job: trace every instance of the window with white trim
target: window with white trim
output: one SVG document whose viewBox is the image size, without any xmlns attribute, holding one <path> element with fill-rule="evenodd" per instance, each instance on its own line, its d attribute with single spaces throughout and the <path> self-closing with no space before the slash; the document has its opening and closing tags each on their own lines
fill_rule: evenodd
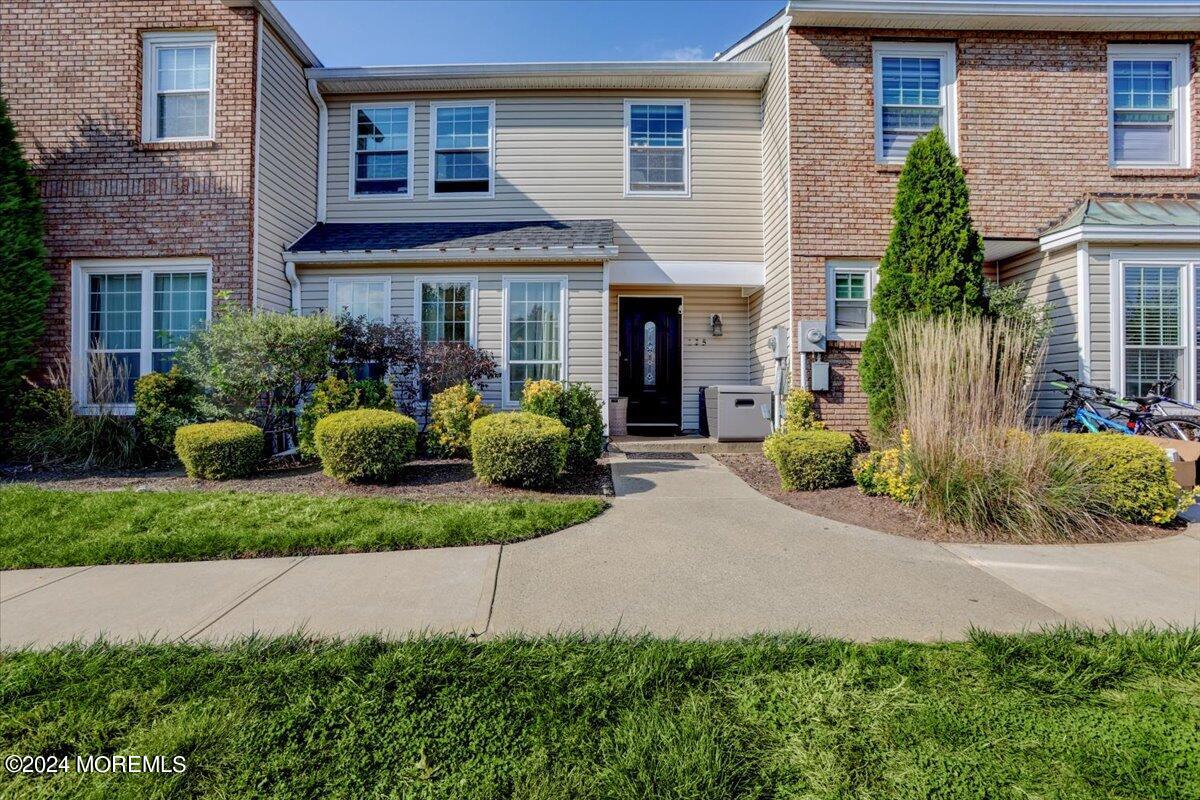
<svg viewBox="0 0 1200 800">
<path fill-rule="evenodd" d="M 955 43 L 920 42 L 875 42 L 873 58 L 876 158 L 879 163 L 903 163 L 914 140 L 936 127 L 941 127 L 952 150 L 957 153 L 955 111 Z"/>
<path fill-rule="evenodd" d="M 526 380 L 549 380 L 562 381 L 566 379 L 565 352 L 565 333 L 566 281 L 562 279 L 515 279 L 506 281 L 505 290 L 506 316 L 505 345 L 505 405 L 519 403 Z"/>
<path fill-rule="evenodd" d="M 873 319 L 870 306 L 876 275 L 876 265 L 864 262 L 830 262 L 827 271 L 827 324 L 833 339 L 863 339 Z"/>
<path fill-rule="evenodd" d="M 627 139 L 626 160 L 627 194 L 666 194 L 687 195 L 690 190 L 689 116 L 690 110 L 688 101 L 627 101 L 625 106 Z"/>
<path fill-rule="evenodd" d="M 1189 163 L 1187 132 L 1189 126 L 1187 89 L 1190 72 L 1189 46 L 1185 44 L 1156 45 L 1112 44 L 1108 52 L 1110 127 L 1110 160 L 1113 166 L 1151 166 L 1184 167 Z"/>
<path fill-rule="evenodd" d="M 421 337 L 424 341 L 443 342 L 473 342 L 473 331 L 474 282 L 468 280 L 446 279 L 418 279 L 418 315 Z"/>
<path fill-rule="evenodd" d="M 1181 380 L 1175 394 L 1186 390 L 1186 363 L 1188 345 L 1184 331 L 1187 312 L 1183 302 L 1187 296 L 1184 283 L 1185 269 L 1183 265 L 1151 263 L 1125 263 L 1123 267 L 1123 346 L 1124 380 L 1122 390 L 1127 397 L 1147 395 L 1154 384 L 1176 375 Z"/>
<path fill-rule="evenodd" d="M 430 196 L 447 195 L 490 195 L 492 191 L 493 139 L 494 103 L 432 103 L 430 107 L 431 142 L 432 152 L 430 163 Z"/>
<path fill-rule="evenodd" d="M 147 142 L 205 140 L 214 138 L 215 117 L 216 47 L 215 34 L 202 32 L 161 32 L 143 34 L 143 140 Z"/>
<path fill-rule="evenodd" d="M 208 264 L 145 266 L 96 265 L 79 267 L 80 280 L 74 298 L 80 309 L 75 318 L 80 333 L 83 358 L 75 363 L 75 397 L 84 406 L 108 405 L 121 406 L 132 404 L 134 384 L 139 377 L 152 371 L 167 372 L 173 364 L 176 347 L 190 333 L 206 324 L 210 314 L 210 293 Z"/>
<path fill-rule="evenodd" d="M 329 284 L 330 306 L 333 316 L 345 316 L 354 319 L 362 317 L 369 323 L 378 322 L 386 323 L 390 321 L 390 283 L 388 279 L 361 278 L 331 278 Z"/>
<path fill-rule="evenodd" d="M 393 195 L 411 197 L 412 175 L 411 149 L 413 121 L 413 104 L 396 105 L 356 104 L 350 107 L 354 123 L 352 196 L 371 195 Z"/>
</svg>

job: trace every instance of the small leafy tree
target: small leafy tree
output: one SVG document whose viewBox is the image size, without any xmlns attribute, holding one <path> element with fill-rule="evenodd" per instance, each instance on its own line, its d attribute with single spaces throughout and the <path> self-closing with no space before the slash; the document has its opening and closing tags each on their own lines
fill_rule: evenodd
<svg viewBox="0 0 1200 800">
<path fill-rule="evenodd" d="M 935 128 L 912 144 L 899 178 L 893 213 L 894 225 L 886 251 L 879 265 L 879 279 L 872 298 L 874 320 L 864 343 L 859 371 L 863 388 L 867 395 L 872 432 L 881 437 L 889 437 L 896 422 L 896 382 L 888 343 L 897 320 L 910 316 L 925 318 L 951 313 L 971 315 L 987 312 L 983 266 L 983 240 L 972 224 L 966 178 L 941 129 Z"/>
<path fill-rule="evenodd" d="M 35 366 L 34 346 L 43 329 L 43 318 L 52 282 L 45 264 L 46 252 L 43 242 L 43 218 L 37 187 L 24 159 L 4 100 L 0 97 L 0 411 L 7 414 L 21 378 Z"/>
</svg>

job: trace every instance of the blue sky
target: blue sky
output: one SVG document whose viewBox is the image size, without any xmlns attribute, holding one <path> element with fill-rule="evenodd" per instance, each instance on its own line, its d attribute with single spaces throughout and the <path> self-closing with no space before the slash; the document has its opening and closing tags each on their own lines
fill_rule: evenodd
<svg viewBox="0 0 1200 800">
<path fill-rule="evenodd" d="M 648 60 L 707 60 L 783 8 L 782 0 L 463 0 L 275 0 L 280 9 L 326 66 L 531 61 Z"/>
</svg>

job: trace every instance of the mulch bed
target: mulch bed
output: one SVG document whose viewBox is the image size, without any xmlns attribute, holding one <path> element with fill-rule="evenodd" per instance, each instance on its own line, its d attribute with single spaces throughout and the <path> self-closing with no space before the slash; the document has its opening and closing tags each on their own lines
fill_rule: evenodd
<svg viewBox="0 0 1200 800">
<path fill-rule="evenodd" d="M 948 529 L 925 520 L 917 511 L 890 498 L 866 496 L 855 486 L 834 489 L 802 492 L 786 492 L 781 489 L 778 472 L 772 463 L 762 455 L 752 454 L 718 454 L 713 456 L 752 487 L 768 497 L 803 512 L 886 533 L 935 542 L 990 543 L 1007 543 L 978 536 L 969 532 Z M 1160 527 L 1117 523 L 1106 528 L 1105 541 L 1133 541 L 1160 538 L 1177 534 L 1182 527 Z"/>
<path fill-rule="evenodd" d="M 167 491 L 186 491 L 191 490 L 273 492 L 327 496 L 363 496 L 422 501 L 544 499 L 609 496 L 613 494 L 611 472 L 606 461 L 602 460 L 590 471 L 563 475 L 558 486 L 544 490 L 531 490 L 484 484 L 476 479 L 469 459 L 417 460 L 408 464 L 400 481 L 392 485 L 345 485 L 325 476 L 317 465 L 289 462 L 277 465 L 250 478 L 224 481 L 192 480 L 180 469 L 114 472 L 108 471 L 36 470 L 7 468 L 0 471 L 0 483 L 25 483 L 47 488 L 93 491 L 124 489 Z"/>
</svg>

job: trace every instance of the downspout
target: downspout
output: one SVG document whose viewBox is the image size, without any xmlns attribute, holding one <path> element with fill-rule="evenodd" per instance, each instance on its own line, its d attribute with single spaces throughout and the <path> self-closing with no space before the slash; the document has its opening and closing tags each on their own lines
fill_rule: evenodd
<svg viewBox="0 0 1200 800">
<path fill-rule="evenodd" d="M 307 83 L 308 91 L 318 110 L 318 130 L 317 189 L 316 222 L 321 223 L 325 222 L 326 216 L 327 155 L 328 109 L 319 90 L 316 79 L 309 79 Z"/>
<path fill-rule="evenodd" d="M 293 313 L 299 314 L 301 311 L 301 285 L 296 270 L 295 262 L 291 261 L 287 261 L 284 266 L 285 276 L 290 286 L 291 294 L 291 309 Z"/>
</svg>

